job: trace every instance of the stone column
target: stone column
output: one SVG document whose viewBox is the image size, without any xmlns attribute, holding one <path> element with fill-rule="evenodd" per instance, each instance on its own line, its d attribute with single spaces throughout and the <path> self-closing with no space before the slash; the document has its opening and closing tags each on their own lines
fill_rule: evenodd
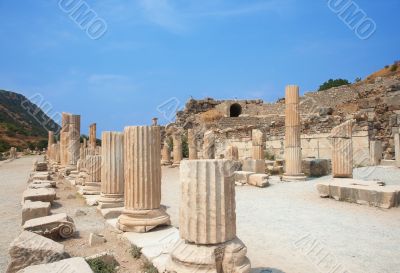
<svg viewBox="0 0 400 273">
<path fill-rule="evenodd" d="M 213 131 L 209 130 L 204 133 L 203 152 L 203 159 L 215 159 L 215 135 Z"/>
<path fill-rule="evenodd" d="M 62 127 L 60 133 L 60 162 L 62 166 L 66 166 L 68 163 L 68 155 L 67 153 L 69 141 L 69 132 L 70 126 L 69 126 L 71 114 L 63 112 L 62 115 Z"/>
<path fill-rule="evenodd" d="M 382 156 L 383 152 L 382 143 L 381 141 L 370 141 L 370 163 L 372 166 L 376 166 L 381 164 Z"/>
<path fill-rule="evenodd" d="M 234 162 L 229 160 L 212 160 L 201 160 L 183 161 L 180 168 L 181 192 L 180 215 L 180 234 L 181 240 L 176 246 L 167 265 L 167 272 L 250 272 L 250 263 L 246 256 L 247 248 L 236 236 L 235 189 L 233 169 Z"/>
<path fill-rule="evenodd" d="M 160 225 L 170 225 L 170 220 L 169 216 L 161 207 L 161 170 L 160 141 L 161 135 L 159 126 L 134 126 L 132 127 L 126 127 L 124 131 L 124 155 L 125 187 L 125 208 L 122 214 L 118 219 L 117 226 L 121 231 L 146 232 Z"/>
<path fill-rule="evenodd" d="M 301 123 L 299 107 L 299 87 L 295 85 L 290 85 L 286 87 L 285 94 L 285 102 L 286 106 L 285 111 L 285 172 L 283 176 L 283 181 L 306 181 L 306 176 L 302 172 L 301 165 L 302 167 L 301 140 Z"/>
<path fill-rule="evenodd" d="M 101 180 L 101 198 L 98 200 L 100 209 L 108 208 L 123 207 L 124 205 L 124 161 L 123 157 L 124 149 L 124 134 L 120 132 L 102 132 L 102 157 Z"/>
<path fill-rule="evenodd" d="M 15 147 L 11 147 L 9 153 L 9 159 L 17 159 L 17 149 Z"/>
<path fill-rule="evenodd" d="M 96 147 L 96 127 L 97 127 L 96 123 L 94 123 L 90 125 L 89 130 L 89 147 L 93 149 L 97 148 Z"/>
<path fill-rule="evenodd" d="M 69 142 L 67 151 L 68 157 L 68 164 L 72 166 L 76 166 L 77 162 L 80 157 L 80 115 L 70 115 L 69 122 L 69 136 L 68 140 Z"/>
<path fill-rule="evenodd" d="M 354 123 L 354 120 L 349 120 L 338 126 L 333 128 L 331 132 L 330 137 L 332 148 L 332 174 L 334 178 L 353 178 L 353 159 L 352 136 L 352 131 Z"/>
<path fill-rule="evenodd" d="M 162 155 L 161 164 L 164 165 L 170 165 L 172 164 L 171 159 L 169 147 L 167 139 L 165 139 L 162 149 Z"/>
<path fill-rule="evenodd" d="M 225 155 L 225 159 L 231 160 L 238 161 L 239 159 L 238 147 L 234 145 L 229 145 L 226 150 Z"/>
<path fill-rule="evenodd" d="M 265 144 L 264 146 L 265 141 L 264 134 L 261 130 L 255 129 L 253 129 L 252 132 L 252 143 L 253 155 L 253 159 L 258 160 L 265 160 L 264 149 Z"/>
<path fill-rule="evenodd" d="M 182 142 L 181 135 L 177 133 L 173 133 L 172 135 L 173 141 L 173 165 L 178 166 L 179 166 L 183 158 L 182 149 Z"/>
<path fill-rule="evenodd" d="M 101 186 L 101 171 L 102 157 L 99 155 L 94 155 L 92 156 L 87 156 L 85 164 L 88 174 L 87 180 L 85 181 L 83 189 L 83 194 L 92 195 L 98 195 L 100 194 Z"/>
<path fill-rule="evenodd" d="M 189 156 L 189 160 L 194 160 L 198 159 L 197 144 L 195 134 L 193 129 L 188 129 L 188 140 Z"/>
<path fill-rule="evenodd" d="M 394 134 L 394 140 L 395 150 L 395 154 L 396 166 L 399 167 L 400 167 L 400 133 L 398 132 Z"/>
<path fill-rule="evenodd" d="M 61 157 L 60 150 L 60 142 L 56 143 L 58 144 L 54 144 L 53 152 L 54 156 L 54 161 L 59 164 L 61 163 L 61 159 L 60 155 Z"/>
<path fill-rule="evenodd" d="M 48 131 L 48 139 L 47 154 L 48 158 L 51 158 L 52 151 L 51 148 L 52 150 L 52 146 L 54 143 L 54 132 L 52 131 Z"/>
</svg>

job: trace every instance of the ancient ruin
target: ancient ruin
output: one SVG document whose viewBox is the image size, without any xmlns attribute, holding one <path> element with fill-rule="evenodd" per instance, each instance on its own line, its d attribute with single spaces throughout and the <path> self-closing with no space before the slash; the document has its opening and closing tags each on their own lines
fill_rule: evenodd
<svg viewBox="0 0 400 273">
<path fill-rule="evenodd" d="M 334 178 L 353 178 L 353 154 L 352 133 L 354 121 L 350 120 L 332 129 L 331 135 L 332 151 L 332 174 Z"/>
</svg>

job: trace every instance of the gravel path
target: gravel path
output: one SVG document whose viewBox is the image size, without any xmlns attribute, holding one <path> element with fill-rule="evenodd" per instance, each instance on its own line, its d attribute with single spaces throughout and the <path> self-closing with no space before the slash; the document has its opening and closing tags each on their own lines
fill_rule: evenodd
<svg viewBox="0 0 400 273">
<path fill-rule="evenodd" d="M 0 163 L 0 202 L 1 206 L 0 215 L 0 272 L 5 272 L 8 262 L 8 249 L 10 244 L 18 235 L 21 229 L 21 197 L 23 192 L 27 186 L 27 180 L 32 167 L 32 163 L 38 157 L 24 157 L 19 159 L 8 162 L 4 161 Z"/>
<path fill-rule="evenodd" d="M 248 186 L 236 187 L 237 229 L 238 236 L 246 245 L 248 249 L 248 256 L 252 263 L 253 272 L 302 273 L 318 272 L 325 273 L 400 273 L 400 208 L 395 208 L 388 210 L 319 198 L 315 188 L 315 183 L 319 180 L 330 179 L 326 177 L 303 183 L 273 183 L 270 187 L 263 189 Z M 179 169 L 163 168 L 162 203 L 168 207 L 168 211 L 175 226 L 179 225 Z M 368 175 L 370 179 L 381 178 L 389 184 L 400 184 L 400 170 L 395 168 L 379 167 L 372 170 L 363 168 L 355 170 L 355 176 L 360 177 Z"/>
</svg>

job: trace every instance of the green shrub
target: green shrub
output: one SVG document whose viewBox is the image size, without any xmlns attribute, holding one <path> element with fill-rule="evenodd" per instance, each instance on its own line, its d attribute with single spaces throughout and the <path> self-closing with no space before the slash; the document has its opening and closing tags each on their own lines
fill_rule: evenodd
<svg viewBox="0 0 400 273">
<path fill-rule="evenodd" d="M 156 267 L 151 263 L 150 262 L 146 262 L 143 266 L 143 268 L 141 269 L 143 269 L 145 273 L 158 273 L 158 271 Z"/>
<path fill-rule="evenodd" d="M 345 85 L 349 85 L 351 83 L 347 80 L 343 79 L 338 79 L 332 80 L 334 79 L 329 79 L 329 80 L 325 82 L 319 87 L 318 91 L 322 91 L 327 90 L 334 87 L 337 87 Z"/>
<path fill-rule="evenodd" d="M 271 153 L 267 150 L 265 151 L 264 152 L 264 156 L 266 160 L 275 160 L 275 155 Z"/>
<path fill-rule="evenodd" d="M 140 258 L 142 254 L 141 251 L 143 249 L 135 245 L 132 245 L 130 250 L 130 254 L 131 254 L 133 258 L 138 259 Z"/>
<path fill-rule="evenodd" d="M 188 158 L 189 156 L 188 138 L 187 137 L 185 134 L 183 137 L 182 135 L 182 150 L 183 156 L 184 158 Z"/>
<path fill-rule="evenodd" d="M 397 71 L 398 67 L 398 64 L 396 63 L 392 65 L 390 71 L 393 72 Z"/>
<path fill-rule="evenodd" d="M 0 140 L 0 152 L 6 152 L 10 150 L 11 146 L 10 144 L 3 140 Z"/>
<path fill-rule="evenodd" d="M 89 260 L 88 263 L 94 273 L 112 273 L 116 272 L 116 264 L 108 264 L 103 261 L 99 258 L 91 260 Z"/>
</svg>

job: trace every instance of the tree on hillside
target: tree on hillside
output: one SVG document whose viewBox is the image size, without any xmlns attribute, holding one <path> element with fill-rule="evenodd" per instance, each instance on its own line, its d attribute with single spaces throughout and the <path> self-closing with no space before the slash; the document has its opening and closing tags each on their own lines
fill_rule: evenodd
<svg viewBox="0 0 400 273">
<path fill-rule="evenodd" d="M 319 87 L 318 91 L 322 91 L 327 90 L 334 87 L 337 87 L 345 85 L 349 85 L 351 83 L 347 80 L 343 79 L 338 79 L 332 80 L 334 79 L 329 79 L 329 80 L 325 82 Z"/>
</svg>

